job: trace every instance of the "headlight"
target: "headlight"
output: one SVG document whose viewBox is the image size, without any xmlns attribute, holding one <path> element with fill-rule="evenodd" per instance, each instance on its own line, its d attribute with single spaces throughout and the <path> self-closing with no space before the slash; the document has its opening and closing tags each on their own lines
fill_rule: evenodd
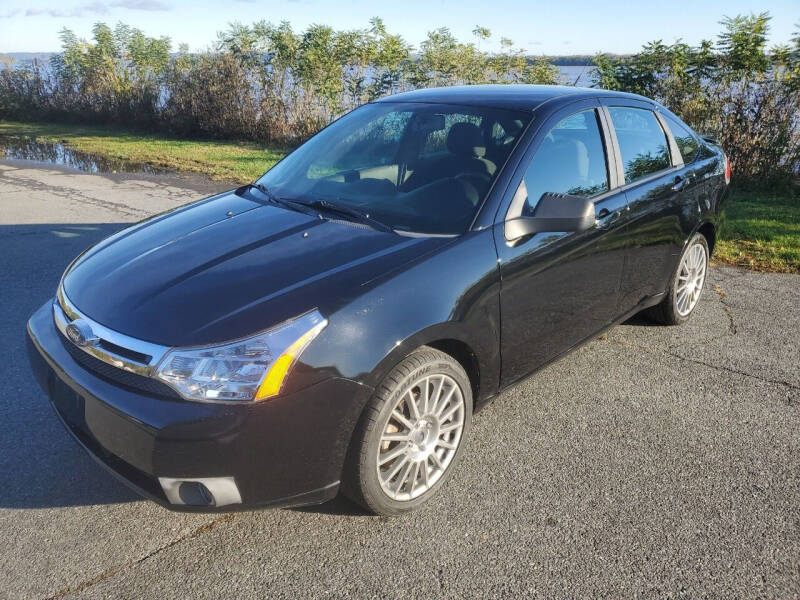
<svg viewBox="0 0 800 600">
<path fill-rule="evenodd" d="M 279 393 L 287 373 L 303 350 L 326 326 L 327 322 L 318 311 L 314 310 L 258 335 L 221 345 L 195 348 L 175 349 L 169 351 L 158 366 L 156 376 L 175 389 L 186 399 L 202 401 L 256 401 L 266 399 Z"/>
</svg>

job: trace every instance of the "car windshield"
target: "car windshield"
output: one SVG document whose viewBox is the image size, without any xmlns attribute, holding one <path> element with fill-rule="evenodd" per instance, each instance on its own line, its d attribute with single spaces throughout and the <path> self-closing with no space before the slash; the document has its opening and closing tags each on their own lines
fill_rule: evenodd
<svg viewBox="0 0 800 600">
<path fill-rule="evenodd" d="M 371 223 L 382 223 L 396 231 L 429 234 L 459 234 L 468 228 L 491 186 L 530 119 L 529 113 L 501 109 L 437 104 L 380 102 L 366 105 L 344 116 L 299 147 L 259 179 L 257 183 L 275 198 L 298 201 L 334 211 L 351 218 L 361 213 Z"/>
</svg>

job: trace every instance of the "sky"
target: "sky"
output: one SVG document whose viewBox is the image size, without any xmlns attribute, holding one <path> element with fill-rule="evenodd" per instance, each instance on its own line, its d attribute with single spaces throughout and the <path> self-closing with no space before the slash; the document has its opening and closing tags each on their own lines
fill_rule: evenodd
<svg viewBox="0 0 800 600">
<path fill-rule="evenodd" d="M 771 43 L 787 42 L 800 21 L 800 0 L 745 1 L 681 0 L 654 3 L 619 0 L 552 0 L 544 2 L 531 0 L 397 0 L 389 2 L 362 0 L 228 0 L 224 2 L 202 0 L 0 0 L 0 52 L 46 52 L 59 50 L 58 32 L 64 27 L 71 28 L 79 37 L 90 38 L 92 23 L 102 21 L 112 25 L 120 21 L 143 30 L 149 36 L 171 38 L 175 51 L 180 43 L 187 43 L 192 51 L 205 50 L 230 22 L 289 21 L 297 31 L 313 23 L 327 24 L 339 29 L 366 28 L 372 16 L 382 17 L 390 32 L 400 34 L 417 48 L 429 30 L 446 26 L 462 41 L 472 40 L 472 30 L 478 25 L 489 27 L 493 39 L 481 44 L 482 49 L 497 50 L 500 37 L 507 37 L 531 54 L 561 55 L 568 54 L 593 54 L 599 52 L 628 53 L 638 50 L 643 43 L 657 39 L 668 43 L 680 38 L 691 44 L 713 37 L 720 31 L 719 21 L 723 16 L 768 11 L 772 16 Z"/>
</svg>

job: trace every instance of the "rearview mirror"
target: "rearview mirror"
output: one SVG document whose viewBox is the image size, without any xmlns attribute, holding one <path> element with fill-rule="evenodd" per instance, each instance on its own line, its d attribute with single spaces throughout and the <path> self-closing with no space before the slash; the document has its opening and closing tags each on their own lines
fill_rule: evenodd
<svg viewBox="0 0 800 600">
<path fill-rule="evenodd" d="M 590 199 L 573 195 L 548 192 L 542 195 L 536 207 L 532 216 L 519 217 L 505 221 L 505 238 L 510 241 L 541 232 L 582 232 L 594 226 L 596 220 L 594 202 Z"/>
<path fill-rule="evenodd" d="M 445 118 L 443 114 L 422 114 L 414 117 L 413 121 L 411 123 L 411 130 L 416 132 L 425 133 L 431 133 L 437 131 L 444 130 L 446 126 Z"/>
</svg>

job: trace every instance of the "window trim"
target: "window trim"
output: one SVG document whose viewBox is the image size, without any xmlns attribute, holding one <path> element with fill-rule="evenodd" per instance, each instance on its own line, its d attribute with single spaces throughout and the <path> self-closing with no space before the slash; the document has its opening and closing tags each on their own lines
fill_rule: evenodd
<svg viewBox="0 0 800 600">
<path fill-rule="evenodd" d="M 654 112 L 667 138 L 671 160 L 672 167 L 681 167 L 685 166 L 677 141 L 668 125 L 667 121 L 661 110 L 657 107 Z"/>
<path fill-rule="evenodd" d="M 610 189 L 619 189 L 626 186 L 623 164 L 621 157 L 621 153 L 618 142 L 609 111 L 605 105 L 601 105 L 599 109 L 602 118 L 604 129 L 603 134 L 610 143 L 607 144 L 613 157 L 614 169 L 614 186 Z"/>
<path fill-rule="evenodd" d="M 690 127 L 674 114 L 666 112 L 658 116 L 662 118 L 664 127 L 669 130 L 671 137 L 675 140 L 675 144 L 677 149 L 677 156 L 679 156 L 681 165 L 686 166 L 691 165 L 698 161 L 699 156 L 703 146 L 703 142 L 694 131 Z M 678 124 L 683 126 L 688 131 L 690 135 L 695 141 L 697 145 L 697 150 L 691 160 L 687 162 L 683 157 L 680 148 L 677 144 L 677 138 L 672 130 L 670 126 L 670 120 L 676 120 Z"/>
<path fill-rule="evenodd" d="M 619 190 L 618 171 L 614 154 L 609 142 L 612 140 L 605 117 L 602 113 L 602 106 L 597 102 L 590 102 L 577 107 L 570 105 L 559 111 L 546 120 L 536 132 L 536 136 L 526 149 L 524 155 L 517 165 L 514 176 L 509 183 L 506 192 L 512 197 L 502 222 L 507 222 L 522 215 L 524 204 L 527 198 L 517 197 L 517 191 L 524 178 L 528 168 L 540 149 L 544 138 L 557 124 L 573 115 L 583 112 L 594 111 L 597 122 L 604 153 L 609 189 L 591 198 L 594 203 L 601 201 Z"/>
</svg>

